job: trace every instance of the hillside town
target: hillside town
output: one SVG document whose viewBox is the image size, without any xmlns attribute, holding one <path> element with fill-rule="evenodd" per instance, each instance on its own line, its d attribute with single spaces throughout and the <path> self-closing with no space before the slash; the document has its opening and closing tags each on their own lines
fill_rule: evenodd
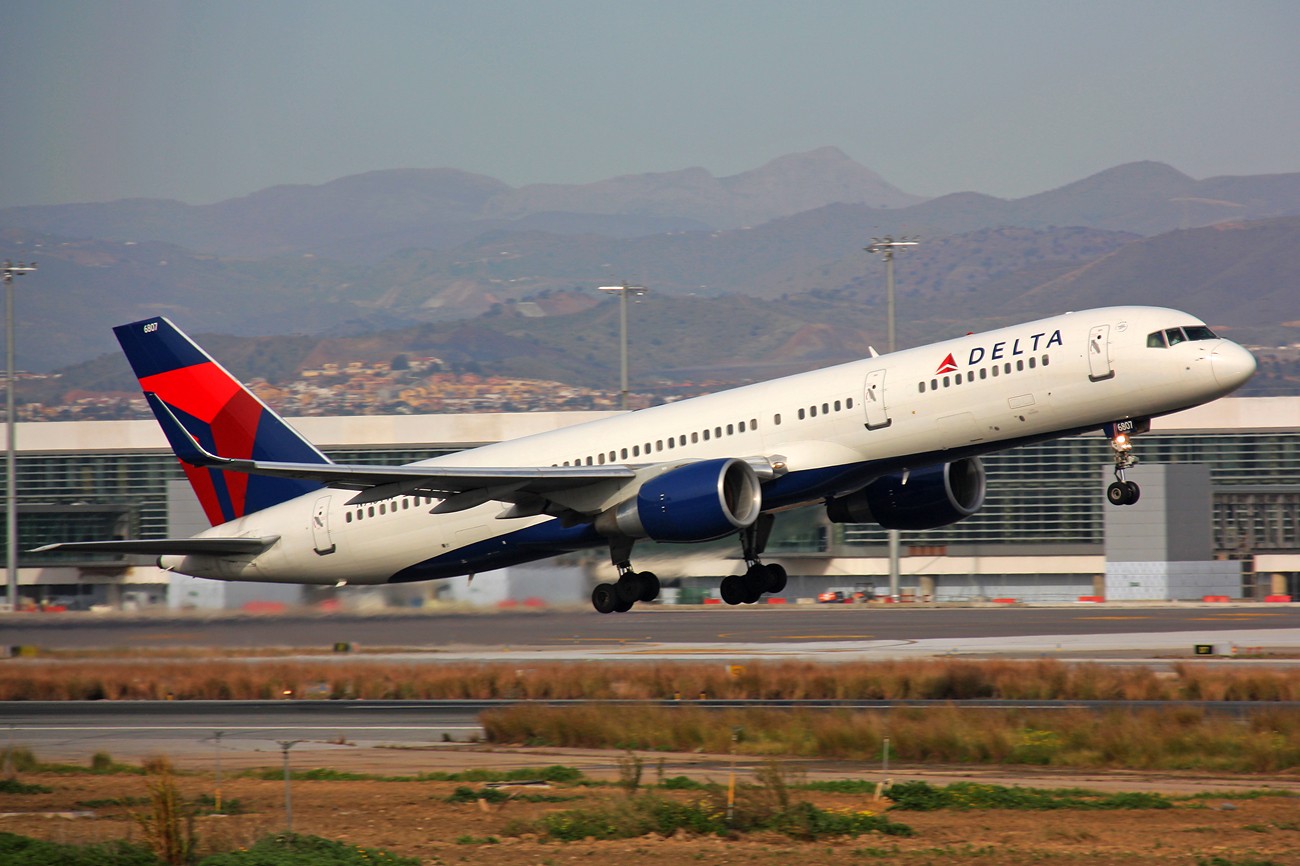
<svg viewBox="0 0 1300 866">
<path fill-rule="evenodd" d="M 409 358 L 401 354 L 388 363 L 351 362 L 322 364 L 319 368 L 302 370 L 295 379 L 274 384 L 262 378 L 249 379 L 248 385 L 260 399 L 284 416 L 321 416 L 607 410 L 621 408 L 618 391 L 586 388 L 552 381 L 525 379 L 450 370 L 438 357 Z M 59 404 L 23 401 L 18 408 L 19 421 L 119 420 L 151 417 L 140 393 L 69 391 Z M 732 384 L 717 382 L 692 382 L 629 393 L 628 404 L 633 409 L 670 402 Z"/>
</svg>

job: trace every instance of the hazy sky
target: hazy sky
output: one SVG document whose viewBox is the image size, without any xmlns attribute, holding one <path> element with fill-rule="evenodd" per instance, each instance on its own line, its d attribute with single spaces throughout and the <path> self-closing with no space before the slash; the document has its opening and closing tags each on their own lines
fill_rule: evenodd
<svg viewBox="0 0 1300 866">
<path fill-rule="evenodd" d="M 512 184 L 593 181 L 617 175 L 703 166 L 719 177 L 744 171 L 785 154 L 833 144 L 906 191 L 928 196 L 969 189 L 1012 198 L 1053 188 L 1114 165 L 1142 159 L 1164 161 L 1195 177 L 1300 171 L 1300 3 L 1294 0 L 1062 2 L 872 2 L 655 0 L 651 2 L 335 0 L 5 0 L 0 5 L 0 206 L 148 196 L 205 204 L 280 183 L 317 183 L 373 169 L 448 166 L 493 176 Z"/>
</svg>

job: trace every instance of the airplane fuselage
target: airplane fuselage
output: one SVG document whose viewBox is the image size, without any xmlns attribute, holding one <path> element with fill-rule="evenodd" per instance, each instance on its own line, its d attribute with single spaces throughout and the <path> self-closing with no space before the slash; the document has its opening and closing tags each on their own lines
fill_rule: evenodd
<svg viewBox="0 0 1300 866">
<path fill-rule="evenodd" d="M 1254 369 L 1254 359 L 1237 344 L 1211 336 L 1195 317 L 1170 309 L 1130 306 L 1081 311 L 769 381 L 436 458 L 416 465 L 471 467 L 628 466 L 650 476 L 693 461 L 736 457 L 763 470 L 762 509 L 771 511 L 852 493 L 880 476 L 1094 429 L 1110 422 L 1163 415 L 1216 399 L 1240 385 Z M 497 499 L 453 513 L 434 513 L 441 501 L 418 493 L 365 504 L 349 504 L 352 491 L 325 488 L 211 528 L 201 536 L 280 537 L 268 550 L 245 556 L 163 556 L 162 566 L 190 575 L 222 579 L 325 584 L 378 584 L 474 573 L 607 543 L 594 522 L 574 522 L 543 514 L 526 515 Z M 614 507 L 628 496 L 626 483 L 610 479 L 568 494 L 565 503 L 587 514 Z M 1153 336 L 1181 329 L 1182 340 Z"/>
</svg>

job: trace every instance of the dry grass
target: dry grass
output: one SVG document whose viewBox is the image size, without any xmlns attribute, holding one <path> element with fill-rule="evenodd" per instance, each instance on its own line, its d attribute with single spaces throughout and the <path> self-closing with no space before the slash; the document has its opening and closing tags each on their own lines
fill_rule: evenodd
<svg viewBox="0 0 1300 866">
<path fill-rule="evenodd" d="M 1053 660 L 1009 661 L 921 660 L 889 662 L 820 664 L 811 662 L 753 663 L 735 677 L 721 664 L 648 663 L 635 665 L 602 663 L 547 663 L 521 668 L 514 664 L 381 663 L 362 658 L 332 661 L 215 659 L 209 661 L 12 659 L 0 665 L 0 700 L 272 699 L 289 696 L 337 699 L 694 699 L 701 695 L 724 699 L 922 699 L 959 700 L 982 698 L 1037 700 L 1300 700 L 1300 669 L 1233 668 L 1178 665 L 1170 675 L 1148 669 L 1065 663 Z"/>
<path fill-rule="evenodd" d="M 1195 709 L 1086 711 L 976 710 L 951 706 L 922 709 L 813 711 L 760 709 L 715 712 L 693 707 L 552 707 L 522 704 L 483 713 L 480 718 L 491 742 L 548 746 L 727 753 L 733 746 L 733 731 L 741 731 L 734 750 L 748 756 L 783 756 L 864 761 L 880 760 L 883 739 L 890 738 L 893 759 L 904 764 L 1021 764 L 1079 768 L 1121 768 L 1141 770 L 1194 770 L 1269 773 L 1300 769 L 1300 715 L 1283 711 L 1259 713 L 1244 721 Z"/>
</svg>

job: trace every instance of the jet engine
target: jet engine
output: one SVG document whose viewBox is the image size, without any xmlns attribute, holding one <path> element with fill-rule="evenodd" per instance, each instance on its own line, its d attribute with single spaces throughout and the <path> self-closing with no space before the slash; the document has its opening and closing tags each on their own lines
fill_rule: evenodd
<svg viewBox="0 0 1300 866">
<path fill-rule="evenodd" d="M 827 505 L 827 513 L 830 520 L 837 523 L 876 523 L 887 529 L 912 530 L 930 529 L 955 523 L 977 512 L 984 502 L 987 475 L 979 458 L 973 457 L 879 477 L 860 491 L 831 500 Z"/>
<path fill-rule="evenodd" d="M 602 514 L 595 525 L 605 535 L 620 535 L 630 538 L 647 538 L 661 542 L 699 542 L 721 537 L 752 525 L 761 511 L 761 486 L 753 466 L 734 457 L 689 463 L 670 470 L 645 482 L 636 495 Z"/>
</svg>

